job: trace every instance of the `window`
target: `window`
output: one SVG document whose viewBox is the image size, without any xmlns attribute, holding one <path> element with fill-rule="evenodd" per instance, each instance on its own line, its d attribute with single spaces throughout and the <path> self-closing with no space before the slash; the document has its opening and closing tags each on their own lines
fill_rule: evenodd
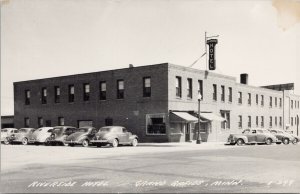
<svg viewBox="0 0 300 194">
<path fill-rule="evenodd" d="M 192 80 L 193 79 L 189 78 L 187 80 L 187 98 L 191 99 L 192 97 Z"/>
<path fill-rule="evenodd" d="M 217 101 L 217 85 L 215 84 L 213 84 L 213 100 L 216 101 Z"/>
<path fill-rule="evenodd" d="M 30 103 L 30 90 L 25 90 L 25 105 L 29 105 Z"/>
<path fill-rule="evenodd" d="M 269 121 L 270 119 L 269 126 L 271 129 L 272 127 L 272 122 L 273 124 L 272 117 L 271 115 L 270 117 Z"/>
<path fill-rule="evenodd" d="M 264 97 L 265 96 L 261 95 L 261 106 L 264 106 Z"/>
<path fill-rule="evenodd" d="M 228 95 L 229 98 L 228 97 L 229 101 L 230 102 L 232 102 L 232 87 L 229 87 L 228 89 L 229 93 L 229 97 Z"/>
<path fill-rule="evenodd" d="M 143 80 L 143 97 L 151 97 L 151 78 L 149 77 L 144 77 Z"/>
<path fill-rule="evenodd" d="M 147 130 L 146 133 L 151 135 L 155 135 L 166 134 L 166 121 L 165 114 L 163 113 L 159 114 L 147 114 L 146 117 L 146 126 Z"/>
<path fill-rule="evenodd" d="M 109 117 L 108 117 L 106 118 L 105 119 L 105 126 L 112 126 L 113 124 L 113 119 Z"/>
<path fill-rule="evenodd" d="M 251 116 L 248 116 L 248 127 L 251 128 Z"/>
<path fill-rule="evenodd" d="M 251 105 L 251 93 L 248 93 L 248 105 Z"/>
<path fill-rule="evenodd" d="M 51 127 L 52 125 L 51 124 L 51 120 L 46 120 L 45 125 L 47 127 Z"/>
<path fill-rule="evenodd" d="M 261 126 L 263 129 L 264 125 L 264 116 L 261 116 Z"/>
<path fill-rule="evenodd" d="M 291 109 L 293 109 L 293 100 L 291 100 Z"/>
<path fill-rule="evenodd" d="M 271 108 L 273 103 L 272 102 L 272 97 L 270 95 L 270 102 L 269 107 Z"/>
<path fill-rule="evenodd" d="M 221 101 L 224 102 L 225 100 L 225 86 L 222 85 L 221 88 Z"/>
<path fill-rule="evenodd" d="M 275 127 L 277 127 L 277 117 L 275 117 Z"/>
<path fill-rule="evenodd" d="M 25 118 L 24 119 L 24 127 L 29 127 L 30 123 L 30 121 L 28 117 L 27 117 Z"/>
<path fill-rule="evenodd" d="M 100 95 L 99 96 L 100 100 L 106 100 L 106 82 L 105 81 L 101 81 L 100 84 Z"/>
<path fill-rule="evenodd" d="M 75 85 L 69 85 L 69 102 L 74 102 L 75 91 L 74 86 Z"/>
<path fill-rule="evenodd" d="M 242 116 L 241 115 L 237 116 L 239 117 L 238 126 L 240 128 L 242 128 Z"/>
<path fill-rule="evenodd" d="M 85 101 L 89 101 L 90 99 L 90 84 L 85 83 L 84 85 L 83 83 L 83 91 L 84 89 L 83 94 L 83 100 Z"/>
<path fill-rule="evenodd" d="M 63 126 L 65 125 L 64 117 L 58 117 L 58 125 Z"/>
<path fill-rule="evenodd" d="M 277 97 L 275 97 L 275 107 L 277 107 Z"/>
<path fill-rule="evenodd" d="M 242 104 L 242 92 L 238 92 L 238 103 L 241 104 Z"/>
<path fill-rule="evenodd" d="M 282 105 L 282 100 L 283 99 L 279 98 L 279 106 L 281 109 Z"/>
<path fill-rule="evenodd" d="M 228 111 L 221 110 L 220 112 L 222 117 L 226 120 L 222 122 L 221 123 L 221 128 L 224 129 L 230 129 L 230 112 Z"/>
<path fill-rule="evenodd" d="M 117 99 L 124 99 L 124 80 L 117 80 Z"/>
<path fill-rule="evenodd" d="M 56 86 L 54 87 L 55 93 L 55 103 L 60 103 L 60 87 Z"/>
<path fill-rule="evenodd" d="M 259 98 L 257 93 L 256 95 L 256 104 L 257 106 L 259 102 Z"/>
<path fill-rule="evenodd" d="M 282 127 L 282 117 L 279 117 L 279 126 Z"/>
<path fill-rule="evenodd" d="M 293 126 L 293 117 L 291 117 L 291 126 Z"/>
<path fill-rule="evenodd" d="M 41 101 L 42 99 L 42 104 L 47 104 L 47 89 L 46 88 L 42 88 L 42 97 Z"/>
<path fill-rule="evenodd" d="M 181 98 L 182 96 L 181 80 L 181 77 L 177 76 L 176 77 L 176 97 L 177 97 Z"/>
<path fill-rule="evenodd" d="M 38 117 L 38 125 L 39 129 L 41 127 L 43 127 L 43 118 L 42 117 Z"/>
<path fill-rule="evenodd" d="M 198 80 L 198 95 L 200 93 L 202 97 L 203 100 L 203 81 L 202 80 Z"/>
<path fill-rule="evenodd" d="M 259 125 L 259 118 L 260 117 L 256 116 L 256 127 L 260 126 Z"/>
</svg>

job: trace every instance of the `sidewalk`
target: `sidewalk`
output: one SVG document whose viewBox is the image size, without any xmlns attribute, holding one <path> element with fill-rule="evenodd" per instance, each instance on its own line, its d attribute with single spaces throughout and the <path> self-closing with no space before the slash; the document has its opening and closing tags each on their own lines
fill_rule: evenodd
<svg viewBox="0 0 300 194">
<path fill-rule="evenodd" d="M 225 143 L 227 142 L 203 142 L 200 144 L 196 144 L 196 141 L 191 141 L 193 142 L 176 142 L 158 143 L 139 143 L 139 145 L 137 146 L 144 147 L 214 147 L 225 146 Z"/>
</svg>

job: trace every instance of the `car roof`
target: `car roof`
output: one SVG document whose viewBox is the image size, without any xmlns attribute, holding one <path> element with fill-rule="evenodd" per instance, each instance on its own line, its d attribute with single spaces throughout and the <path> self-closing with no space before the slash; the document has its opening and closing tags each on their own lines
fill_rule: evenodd
<svg viewBox="0 0 300 194">
<path fill-rule="evenodd" d="M 115 127 L 126 128 L 122 126 L 104 126 L 100 128 L 108 127 L 106 128 L 111 128 Z"/>
<path fill-rule="evenodd" d="M 77 127 L 71 126 L 55 126 L 52 128 L 75 128 Z"/>
<path fill-rule="evenodd" d="M 46 130 L 49 129 L 53 129 L 53 127 L 42 127 L 38 129 Z"/>
</svg>

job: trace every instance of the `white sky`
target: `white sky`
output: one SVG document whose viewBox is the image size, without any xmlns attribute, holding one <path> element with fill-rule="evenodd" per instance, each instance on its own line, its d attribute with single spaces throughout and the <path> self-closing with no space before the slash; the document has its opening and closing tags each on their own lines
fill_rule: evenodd
<svg viewBox="0 0 300 194">
<path fill-rule="evenodd" d="M 272 1 L 210 1 L 188 0 L 131 0 L 11 0 L 2 4 L 1 9 L 1 115 L 13 114 L 13 82 L 42 78 L 120 68 L 127 68 L 129 63 L 137 66 L 168 62 L 184 66 L 188 66 L 196 60 L 204 51 L 204 34 L 206 30 L 209 35 L 220 35 L 216 49 L 217 73 L 235 76 L 239 82 L 239 73 L 249 73 L 249 84 L 254 86 L 294 82 L 296 83 L 295 93 L 300 94 L 299 64 L 300 60 L 300 24 L 297 23 L 284 30 L 279 27 L 277 9 L 272 6 Z M 203 57 L 193 68 L 205 69 L 205 61 Z"/>
</svg>

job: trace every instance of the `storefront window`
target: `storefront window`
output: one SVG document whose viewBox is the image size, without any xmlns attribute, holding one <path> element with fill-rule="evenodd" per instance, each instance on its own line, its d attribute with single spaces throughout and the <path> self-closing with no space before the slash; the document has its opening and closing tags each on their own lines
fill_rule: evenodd
<svg viewBox="0 0 300 194">
<path fill-rule="evenodd" d="M 147 129 L 146 133 L 151 135 L 152 134 L 166 134 L 166 120 L 165 115 L 164 113 L 161 113 L 157 114 L 147 114 L 146 117 L 146 125 Z"/>
</svg>

